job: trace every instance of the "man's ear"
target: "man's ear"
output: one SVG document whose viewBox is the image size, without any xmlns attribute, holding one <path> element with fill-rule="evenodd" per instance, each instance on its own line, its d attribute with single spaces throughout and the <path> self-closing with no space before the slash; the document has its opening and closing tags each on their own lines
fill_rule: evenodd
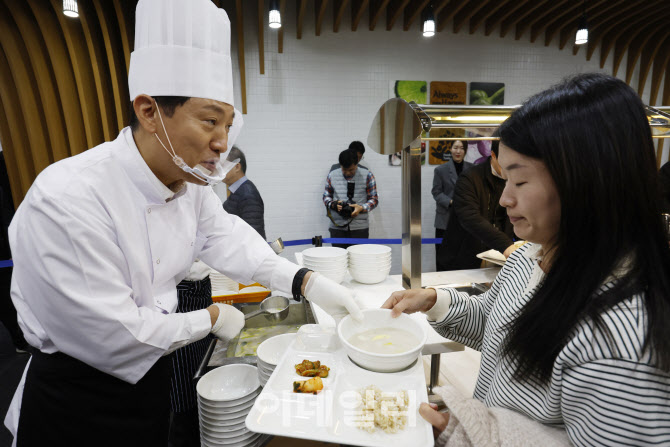
<svg viewBox="0 0 670 447">
<path fill-rule="evenodd" d="M 150 95 L 142 94 L 137 96 L 133 102 L 133 108 L 141 127 L 150 134 L 156 133 L 158 126 L 158 115 L 156 110 L 157 104 Z"/>
</svg>

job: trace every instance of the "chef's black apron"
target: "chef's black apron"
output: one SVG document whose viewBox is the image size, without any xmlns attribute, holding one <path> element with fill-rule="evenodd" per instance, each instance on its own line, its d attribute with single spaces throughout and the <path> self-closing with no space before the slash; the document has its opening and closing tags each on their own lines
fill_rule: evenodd
<svg viewBox="0 0 670 447">
<path fill-rule="evenodd" d="M 63 353 L 45 354 L 38 351 L 34 354 L 27 372 L 18 427 L 17 446 L 93 446 L 128 447 L 167 446 L 169 423 L 169 399 L 170 359 L 164 356 L 134 385 L 109 375 Z"/>
<path fill-rule="evenodd" d="M 183 413 L 197 406 L 197 395 L 193 378 L 199 365 L 204 357 L 212 337 L 211 333 L 203 339 L 189 344 L 177 350 L 169 356 L 172 362 L 173 371 L 172 371 L 170 396 L 171 402 L 171 410 L 176 413 Z M 184 313 L 204 309 L 213 304 L 211 293 L 211 284 L 209 276 L 201 280 L 194 281 L 184 280 L 177 285 L 178 301 L 177 313 Z"/>
</svg>

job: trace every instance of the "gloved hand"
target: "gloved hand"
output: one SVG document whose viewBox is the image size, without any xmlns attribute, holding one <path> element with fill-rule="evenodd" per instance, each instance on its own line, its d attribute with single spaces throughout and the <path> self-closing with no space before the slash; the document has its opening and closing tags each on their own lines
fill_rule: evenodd
<svg viewBox="0 0 670 447">
<path fill-rule="evenodd" d="M 245 322 L 244 314 L 234 307 L 226 304 L 218 303 L 213 304 L 219 308 L 219 315 L 212 328 L 211 333 L 220 340 L 228 341 L 237 336 L 244 326 Z"/>
<path fill-rule="evenodd" d="M 337 324 L 346 314 L 351 314 L 354 319 L 360 322 L 363 318 L 362 313 L 355 301 L 353 292 L 328 278 L 316 272 L 312 272 L 310 277 L 305 287 L 305 296 L 307 300 L 319 306 L 336 320 Z"/>
</svg>

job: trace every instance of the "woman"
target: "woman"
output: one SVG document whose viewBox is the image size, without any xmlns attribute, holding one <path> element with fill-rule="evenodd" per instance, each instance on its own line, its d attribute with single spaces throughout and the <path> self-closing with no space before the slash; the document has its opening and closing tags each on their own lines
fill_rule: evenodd
<svg viewBox="0 0 670 447">
<path fill-rule="evenodd" d="M 452 289 L 395 292 L 383 306 L 397 313 L 423 311 L 439 333 L 482 351 L 482 362 L 474 397 L 490 409 L 482 414 L 495 419 L 498 408 L 547 426 L 562 427 L 574 445 L 670 445 L 670 284 L 670 252 L 664 238 L 660 216 L 656 162 L 650 130 L 641 101 L 634 91 L 620 80 L 601 74 L 581 74 L 532 97 L 500 126 L 500 161 L 507 184 L 499 202 L 506 208 L 517 236 L 530 242 L 513 253 L 487 293 L 473 298 Z M 443 432 L 437 444 L 445 444 L 450 433 L 459 433 L 459 419 L 447 418 L 424 405 L 422 414 Z"/>
<path fill-rule="evenodd" d="M 465 171 L 472 167 L 472 163 L 464 161 L 468 147 L 468 142 L 465 140 L 457 140 L 452 143 L 450 151 L 451 155 L 451 160 L 435 168 L 434 171 L 432 194 L 436 203 L 435 232 L 435 237 L 440 238 L 444 237 L 445 232 L 449 218 L 451 206 L 453 201 L 454 188 L 459 176 Z M 440 268 L 437 254 L 440 244 L 435 244 L 437 271 L 445 270 Z"/>
</svg>

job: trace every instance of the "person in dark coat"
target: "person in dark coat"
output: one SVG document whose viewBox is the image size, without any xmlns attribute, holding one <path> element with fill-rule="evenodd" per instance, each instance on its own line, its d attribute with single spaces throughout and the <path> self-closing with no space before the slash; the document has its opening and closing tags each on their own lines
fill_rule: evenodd
<svg viewBox="0 0 670 447">
<path fill-rule="evenodd" d="M 670 213 L 670 161 L 668 161 L 660 168 L 659 175 L 659 180 L 661 187 L 661 194 L 663 202 L 661 205 L 662 211 L 665 213 Z"/>
<path fill-rule="evenodd" d="M 229 160 L 240 159 L 238 163 L 226 176 L 223 181 L 228 187 L 230 194 L 226 201 L 223 204 L 224 210 L 230 214 L 237 215 L 251 226 L 264 238 L 266 238 L 264 222 L 264 203 L 258 190 L 250 179 L 246 178 L 246 169 L 247 167 L 245 155 L 239 148 L 233 146 L 227 158 Z"/>
<path fill-rule="evenodd" d="M 482 261 L 475 255 L 490 249 L 498 250 L 507 257 L 516 248 L 513 244 L 513 229 L 505 209 L 498 203 L 506 182 L 500 177 L 501 170 L 497 161 L 498 141 L 493 141 L 491 157 L 485 162 L 475 166 L 460 176 L 455 187 L 452 209 L 443 241 L 438 253 L 437 271 L 469 269 L 478 268 Z"/>
<path fill-rule="evenodd" d="M 445 153 L 447 162 L 434 168 L 433 184 L 431 192 L 436 203 L 435 232 L 435 238 L 443 238 L 446 230 L 452 204 L 455 185 L 460 175 L 472 167 L 472 163 L 464 161 L 468 147 L 468 140 L 457 140 L 453 142 L 449 152 Z M 438 254 L 440 244 L 436 244 L 436 263 L 439 263 Z"/>
</svg>

